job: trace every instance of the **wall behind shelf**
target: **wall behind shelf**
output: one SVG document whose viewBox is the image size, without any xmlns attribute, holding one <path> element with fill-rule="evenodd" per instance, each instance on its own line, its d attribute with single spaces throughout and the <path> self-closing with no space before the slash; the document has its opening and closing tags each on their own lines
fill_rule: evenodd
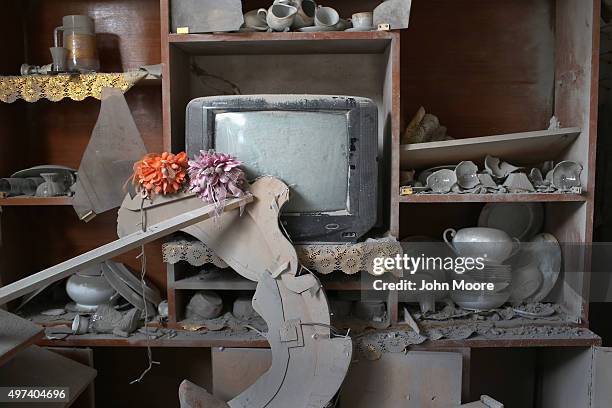
<svg viewBox="0 0 612 408">
<path fill-rule="evenodd" d="M 498 0 L 413 0 L 410 27 L 402 32 L 401 42 L 402 86 L 402 130 L 421 104 L 429 112 L 438 116 L 450 135 L 459 138 L 545 129 L 553 111 L 554 69 L 554 35 L 553 26 L 555 0 L 514 1 Z"/>
</svg>

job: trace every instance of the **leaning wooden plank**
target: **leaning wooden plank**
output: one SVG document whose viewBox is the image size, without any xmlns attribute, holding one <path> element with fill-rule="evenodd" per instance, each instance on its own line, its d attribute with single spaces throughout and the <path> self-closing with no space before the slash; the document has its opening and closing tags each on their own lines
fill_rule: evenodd
<svg viewBox="0 0 612 408">
<path fill-rule="evenodd" d="M 0 288 L 0 305 L 8 302 L 42 287 L 67 277 L 80 270 L 117 256 L 128 251 L 202 221 L 209 219 L 214 212 L 215 205 L 205 205 L 194 210 L 186 212 L 157 224 L 149 226 L 146 231 L 138 231 L 88 252 L 10 284 Z M 249 194 L 242 197 L 226 201 L 223 211 L 231 211 L 252 201 L 253 196 Z"/>
<path fill-rule="evenodd" d="M 1 366 L 22 350 L 26 348 L 44 336 L 44 332 L 43 328 L 17 316 L 0 309 L 0 366 Z"/>
<path fill-rule="evenodd" d="M 64 387 L 69 388 L 68 402 L 47 403 L 40 405 L 46 407 L 69 407 L 95 378 L 97 373 L 95 369 L 79 363 L 58 354 L 37 346 L 30 346 L 29 348 L 21 352 L 6 364 L 0 368 L 0 384 L 4 387 Z M 37 406 L 41 403 L 19 403 L 14 406 Z"/>
<path fill-rule="evenodd" d="M 555 157 L 571 144 L 581 132 L 580 128 L 564 128 L 558 129 L 459 139 L 444 141 L 400 145 L 400 167 L 405 170 L 414 169 L 420 169 L 442 165 L 456 164 L 464 160 L 472 160 L 476 162 L 482 162 L 486 155 L 497 156 L 518 165 L 526 165 L 541 161 L 549 160 Z"/>
</svg>

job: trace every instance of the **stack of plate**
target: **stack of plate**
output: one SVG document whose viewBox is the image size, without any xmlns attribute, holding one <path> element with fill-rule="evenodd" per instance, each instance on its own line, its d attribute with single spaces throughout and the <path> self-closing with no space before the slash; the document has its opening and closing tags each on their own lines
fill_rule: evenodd
<svg viewBox="0 0 612 408">
<path fill-rule="evenodd" d="M 484 269 L 480 270 L 475 269 L 470 271 L 463 275 L 457 275 L 456 281 L 462 280 L 473 283 L 494 283 L 494 290 L 469 291 L 467 290 L 455 290 L 451 291 L 451 297 L 455 303 L 463 309 L 474 310 L 486 310 L 498 308 L 508 301 L 511 293 L 509 288 L 512 280 L 512 269 L 510 265 L 490 263 L 485 263 Z"/>
</svg>

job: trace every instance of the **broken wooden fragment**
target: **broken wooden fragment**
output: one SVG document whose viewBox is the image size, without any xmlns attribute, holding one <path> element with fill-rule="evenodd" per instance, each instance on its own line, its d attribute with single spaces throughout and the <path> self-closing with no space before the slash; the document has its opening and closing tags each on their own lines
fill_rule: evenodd
<svg viewBox="0 0 612 408">
<path fill-rule="evenodd" d="M 0 366 L 9 360 L 18 353 L 32 344 L 44 336 L 43 328 L 32 323 L 15 315 L 0 309 Z"/>
<path fill-rule="evenodd" d="M 201 207 L 177 215 L 150 226 L 145 231 L 139 230 L 98 248 L 10 284 L 0 288 L 0 305 L 8 302 L 44 286 L 72 275 L 78 271 L 116 256 L 192 225 L 211 218 L 214 213 L 216 206 L 211 204 L 205 206 L 203 202 Z M 253 200 L 252 194 L 226 201 L 223 211 L 230 211 L 245 205 Z"/>
</svg>

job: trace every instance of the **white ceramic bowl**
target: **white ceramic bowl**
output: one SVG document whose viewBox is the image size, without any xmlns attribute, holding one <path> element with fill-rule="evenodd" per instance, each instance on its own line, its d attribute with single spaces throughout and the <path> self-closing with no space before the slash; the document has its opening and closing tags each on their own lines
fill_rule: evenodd
<svg viewBox="0 0 612 408">
<path fill-rule="evenodd" d="M 100 304 L 109 303 L 116 292 L 108 283 L 104 276 L 100 274 L 96 275 L 86 274 L 91 272 L 82 274 L 79 272 L 69 278 L 66 283 L 66 291 L 68 295 L 76 304 L 79 310 L 88 311 L 95 311 Z"/>
</svg>

